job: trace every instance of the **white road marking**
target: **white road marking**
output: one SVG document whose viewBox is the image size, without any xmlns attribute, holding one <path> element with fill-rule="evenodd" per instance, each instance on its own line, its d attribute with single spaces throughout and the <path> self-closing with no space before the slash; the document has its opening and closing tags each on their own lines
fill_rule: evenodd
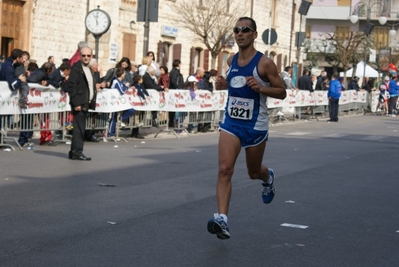
<svg viewBox="0 0 399 267">
<path fill-rule="evenodd" d="M 281 226 L 295 228 L 301 229 L 305 229 L 309 227 L 307 226 L 294 224 L 284 223 L 282 224 L 281 225 Z"/>
<path fill-rule="evenodd" d="M 364 140 L 381 140 L 387 137 L 383 136 L 380 136 L 375 135 L 371 136 L 367 136 L 361 139 Z"/>
<path fill-rule="evenodd" d="M 298 136 L 311 134 L 311 132 L 292 132 L 290 133 L 285 134 L 287 135 L 291 135 Z"/>
</svg>

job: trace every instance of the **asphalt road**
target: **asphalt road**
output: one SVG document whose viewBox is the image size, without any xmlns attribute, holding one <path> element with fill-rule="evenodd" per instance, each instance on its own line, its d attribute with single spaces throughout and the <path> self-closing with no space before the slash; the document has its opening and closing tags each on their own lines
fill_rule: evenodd
<svg viewBox="0 0 399 267">
<path fill-rule="evenodd" d="M 35 146 L 33 151 L 0 152 L 0 266 L 249 266 L 399 266 L 399 260 L 399 161 L 399 117 L 355 116 L 340 118 L 340 122 L 313 121 L 271 127 L 264 162 L 276 171 L 276 196 L 270 205 L 263 204 L 261 197 L 261 184 L 247 179 L 244 152 L 238 159 L 233 180 L 233 194 L 229 213 L 230 240 L 220 240 L 206 231 L 206 222 L 216 212 L 215 189 L 217 166 L 217 133 L 197 134 L 179 139 L 165 133 L 156 139 L 131 140 L 127 143 L 85 143 L 85 154 L 94 158 L 91 162 L 72 161 L 67 159 L 68 146 L 46 147 Z M 285 223 L 308 227 L 305 229 L 280 226 Z M 112 183 L 115 187 L 99 186 Z"/>
</svg>

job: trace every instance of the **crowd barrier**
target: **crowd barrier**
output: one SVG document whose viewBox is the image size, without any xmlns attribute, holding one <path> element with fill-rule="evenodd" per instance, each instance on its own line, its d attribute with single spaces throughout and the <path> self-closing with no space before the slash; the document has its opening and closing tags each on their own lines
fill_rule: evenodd
<svg viewBox="0 0 399 267">
<path fill-rule="evenodd" d="M 179 138 L 178 132 L 183 131 L 190 135 L 190 129 L 195 129 L 199 124 L 210 129 L 217 127 L 222 119 L 227 99 L 227 90 L 220 90 L 212 92 L 204 90 L 198 90 L 194 92 L 187 90 L 171 90 L 167 92 L 159 92 L 155 90 L 148 90 L 150 97 L 146 99 L 141 99 L 135 90 L 130 89 L 122 96 L 116 89 L 104 89 L 97 93 L 97 101 L 96 110 L 90 112 L 90 116 L 87 120 L 86 128 L 103 134 L 105 140 L 110 139 L 114 141 L 123 140 L 127 142 L 119 133 L 121 129 L 132 129 L 136 127 L 159 127 L 156 137 L 161 133 L 170 132 Z M 20 109 L 18 104 L 19 94 L 10 90 L 6 82 L 0 82 L 0 113 L 1 133 L 0 146 L 14 149 L 12 145 L 3 141 L 8 139 L 14 141 L 21 151 L 16 137 L 12 133 L 40 131 L 52 131 L 57 137 L 56 142 L 69 142 L 68 128 L 72 121 L 70 114 L 69 95 L 52 87 L 46 87 L 36 84 L 29 84 L 30 90 L 28 97 L 28 109 Z M 299 119 L 303 116 L 314 118 L 325 115 L 328 110 L 327 91 L 316 91 L 312 93 L 301 90 L 287 90 L 287 97 L 283 100 L 268 98 L 267 103 L 269 111 L 269 121 L 271 125 L 291 119 Z M 368 106 L 375 109 L 378 99 L 378 92 L 374 92 L 370 97 L 367 92 L 345 91 L 341 95 L 339 110 L 341 114 L 352 112 L 362 112 Z M 116 129 L 116 137 L 106 138 L 110 116 L 114 112 L 118 112 L 118 119 Z M 132 108 L 136 111 L 127 121 L 121 122 L 120 117 L 121 112 Z M 169 127 L 169 112 L 175 112 L 174 127 Z"/>
</svg>

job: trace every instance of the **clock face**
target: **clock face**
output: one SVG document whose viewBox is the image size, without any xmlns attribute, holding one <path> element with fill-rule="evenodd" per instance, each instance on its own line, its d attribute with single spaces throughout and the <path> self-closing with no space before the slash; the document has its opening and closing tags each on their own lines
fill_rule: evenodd
<svg viewBox="0 0 399 267">
<path fill-rule="evenodd" d="M 111 21 L 109 16 L 105 11 L 98 9 L 90 11 L 86 17 L 85 22 L 87 28 L 91 33 L 95 35 L 99 35 L 105 33 L 109 28 L 111 24 Z"/>
</svg>

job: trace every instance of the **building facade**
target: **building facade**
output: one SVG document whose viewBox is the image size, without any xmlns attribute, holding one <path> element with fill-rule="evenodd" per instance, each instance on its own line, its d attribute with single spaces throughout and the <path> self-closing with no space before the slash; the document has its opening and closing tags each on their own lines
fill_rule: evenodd
<svg viewBox="0 0 399 267">
<path fill-rule="evenodd" d="M 399 53 L 399 34 L 397 30 L 399 27 L 399 0 L 367 0 L 363 1 L 357 0 L 313 0 L 306 19 L 306 35 L 308 47 L 308 52 L 312 52 L 318 54 L 317 59 L 313 58 L 313 62 L 308 61 L 304 63 L 322 69 L 327 69 L 331 67 L 325 59 L 332 53 L 334 53 L 334 49 L 325 38 L 326 34 L 330 34 L 343 39 L 348 38 L 351 32 L 357 33 L 358 32 L 368 33 L 370 42 L 369 47 L 373 53 L 368 57 L 368 61 L 376 68 L 382 70 L 389 60 L 393 60 L 392 56 Z M 387 55 L 390 59 L 386 62 L 382 64 L 377 60 L 383 60 L 382 54 Z M 381 16 L 387 16 L 387 21 L 382 25 L 379 20 Z M 351 15 L 355 15 L 358 17 L 357 21 L 351 22 Z M 374 24 L 371 28 L 369 23 Z M 377 59 L 374 58 L 377 54 Z M 313 46 L 308 44 L 314 44 Z"/>
<path fill-rule="evenodd" d="M 140 65 L 144 52 L 144 22 L 137 22 L 137 12 L 139 3 L 143 0 L 1 0 L 2 12 L 0 16 L 1 24 L 0 32 L 1 38 L 0 51 L 3 56 L 8 56 L 13 48 L 19 48 L 29 51 L 32 59 L 36 60 L 39 66 L 46 61 L 49 56 L 54 56 L 56 65 L 60 66 L 62 58 L 69 58 L 76 52 L 78 41 L 87 41 L 94 50 L 95 39 L 86 29 L 84 21 L 87 13 L 99 6 L 110 15 L 112 22 L 110 29 L 99 39 L 99 47 L 98 60 L 104 71 L 112 67 L 123 55 Z M 195 34 L 182 25 L 179 16 L 179 12 L 176 8 L 180 1 L 188 0 L 158 0 L 158 22 L 150 22 L 149 31 L 148 50 L 154 52 L 159 63 L 171 69 L 173 60 L 179 58 L 182 62 L 182 72 L 185 77 L 194 72 L 197 67 L 202 67 L 209 71 L 211 67 L 211 53 Z M 247 1 L 231 0 L 233 4 L 238 4 L 245 10 L 244 15 L 252 17 L 257 22 L 258 30 L 258 37 L 255 43 L 256 48 L 263 53 L 268 53 L 269 48 L 262 40 L 262 33 L 271 26 L 278 34 L 277 42 L 270 46 L 270 57 L 276 62 L 279 71 L 296 61 L 295 33 L 299 28 L 299 18 L 298 9 L 301 2 L 297 0 L 255 0 Z M 229 55 L 238 51 L 237 47 L 230 39 L 217 56 L 215 68 L 222 74 L 226 71 L 226 61 Z M 202 0 L 191 0 L 194 8 L 205 8 Z"/>
</svg>

